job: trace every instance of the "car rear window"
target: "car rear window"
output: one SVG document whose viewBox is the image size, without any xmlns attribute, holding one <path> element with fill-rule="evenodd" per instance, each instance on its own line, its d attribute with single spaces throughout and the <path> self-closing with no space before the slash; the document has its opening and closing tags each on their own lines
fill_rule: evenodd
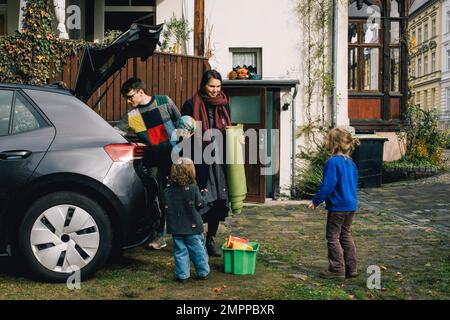
<svg viewBox="0 0 450 320">
<path fill-rule="evenodd" d="M 35 130 L 46 126 L 46 124 L 42 117 L 41 117 L 30 103 L 22 96 L 18 94 L 15 101 L 14 110 L 13 123 L 12 134 L 16 134 L 29 131 Z"/>
</svg>

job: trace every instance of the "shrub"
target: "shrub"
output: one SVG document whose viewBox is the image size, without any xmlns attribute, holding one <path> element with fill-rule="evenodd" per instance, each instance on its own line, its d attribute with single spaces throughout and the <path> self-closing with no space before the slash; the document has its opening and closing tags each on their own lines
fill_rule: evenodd
<svg viewBox="0 0 450 320">
<path fill-rule="evenodd" d="M 441 166 L 444 164 L 443 149 L 445 146 L 445 133 L 441 130 L 439 130 L 439 116 L 437 112 L 433 110 L 429 111 L 420 109 L 417 105 L 412 104 L 408 106 L 406 114 L 405 124 L 403 125 L 399 134 L 401 138 L 405 138 L 406 144 L 406 150 L 402 161 L 416 165 L 422 165 Z"/>
<path fill-rule="evenodd" d="M 327 159 L 331 156 L 330 152 L 326 149 L 324 143 L 315 150 L 305 150 L 300 152 L 297 156 L 298 161 L 297 168 L 296 186 L 295 186 L 298 197 L 305 199 L 311 198 L 316 192 L 322 181 L 324 165 Z M 301 166 L 302 162 L 306 162 L 306 166 Z"/>
</svg>

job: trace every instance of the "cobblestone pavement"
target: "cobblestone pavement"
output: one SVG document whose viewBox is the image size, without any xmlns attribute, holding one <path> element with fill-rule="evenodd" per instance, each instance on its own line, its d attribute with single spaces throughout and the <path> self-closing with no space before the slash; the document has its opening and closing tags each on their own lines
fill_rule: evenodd
<svg viewBox="0 0 450 320">
<path fill-rule="evenodd" d="M 359 190 L 359 198 L 360 206 L 367 208 L 375 208 L 389 212 L 420 226 L 430 227 L 442 232 L 450 232 L 450 173 L 446 173 L 438 176 L 411 182 L 387 184 L 379 188 L 363 189 Z"/>
<path fill-rule="evenodd" d="M 436 176 L 420 180 L 385 184 L 378 188 L 359 189 L 359 198 L 360 206 L 367 208 L 374 208 L 387 211 L 420 226 L 430 227 L 442 232 L 450 232 L 450 171 Z M 447 158 L 450 158 L 450 151 L 446 150 Z"/>
</svg>

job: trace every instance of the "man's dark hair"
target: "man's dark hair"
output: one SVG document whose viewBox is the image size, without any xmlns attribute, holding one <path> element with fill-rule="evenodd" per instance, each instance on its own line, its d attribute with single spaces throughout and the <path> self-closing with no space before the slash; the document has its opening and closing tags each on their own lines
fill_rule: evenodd
<svg viewBox="0 0 450 320">
<path fill-rule="evenodd" d="M 146 86 L 144 82 L 141 79 L 133 77 L 129 79 L 122 85 L 121 92 L 121 94 L 124 95 L 128 94 L 131 90 L 138 90 L 142 89 L 146 94 Z"/>
</svg>

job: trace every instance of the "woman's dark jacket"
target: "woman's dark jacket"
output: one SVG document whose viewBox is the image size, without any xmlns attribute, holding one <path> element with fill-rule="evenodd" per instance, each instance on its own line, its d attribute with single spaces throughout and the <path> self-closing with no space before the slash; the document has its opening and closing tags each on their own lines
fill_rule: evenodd
<svg viewBox="0 0 450 320">
<path fill-rule="evenodd" d="M 200 189 L 208 188 L 207 202 L 211 204 L 216 201 L 222 201 L 227 208 L 229 200 L 228 195 L 228 187 L 226 173 L 226 167 L 225 163 L 226 159 L 225 148 L 226 143 L 225 138 L 225 134 L 223 131 L 223 149 L 218 152 L 222 152 L 222 156 L 223 164 L 208 164 L 203 161 L 199 164 L 195 164 L 197 180 L 197 183 Z M 186 115 L 193 116 L 193 102 L 191 98 L 184 103 L 181 112 L 182 115 Z M 214 117 L 214 107 L 210 106 L 205 103 L 208 115 L 209 128 L 216 128 Z M 193 143 L 199 143 L 199 141 L 195 141 L 196 138 L 194 136 L 190 138 L 192 141 L 192 149 L 193 147 Z M 202 143 L 202 155 L 205 148 L 207 147 L 208 143 Z M 231 118 L 229 105 L 226 105 L 226 109 Z"/>
</svg>

